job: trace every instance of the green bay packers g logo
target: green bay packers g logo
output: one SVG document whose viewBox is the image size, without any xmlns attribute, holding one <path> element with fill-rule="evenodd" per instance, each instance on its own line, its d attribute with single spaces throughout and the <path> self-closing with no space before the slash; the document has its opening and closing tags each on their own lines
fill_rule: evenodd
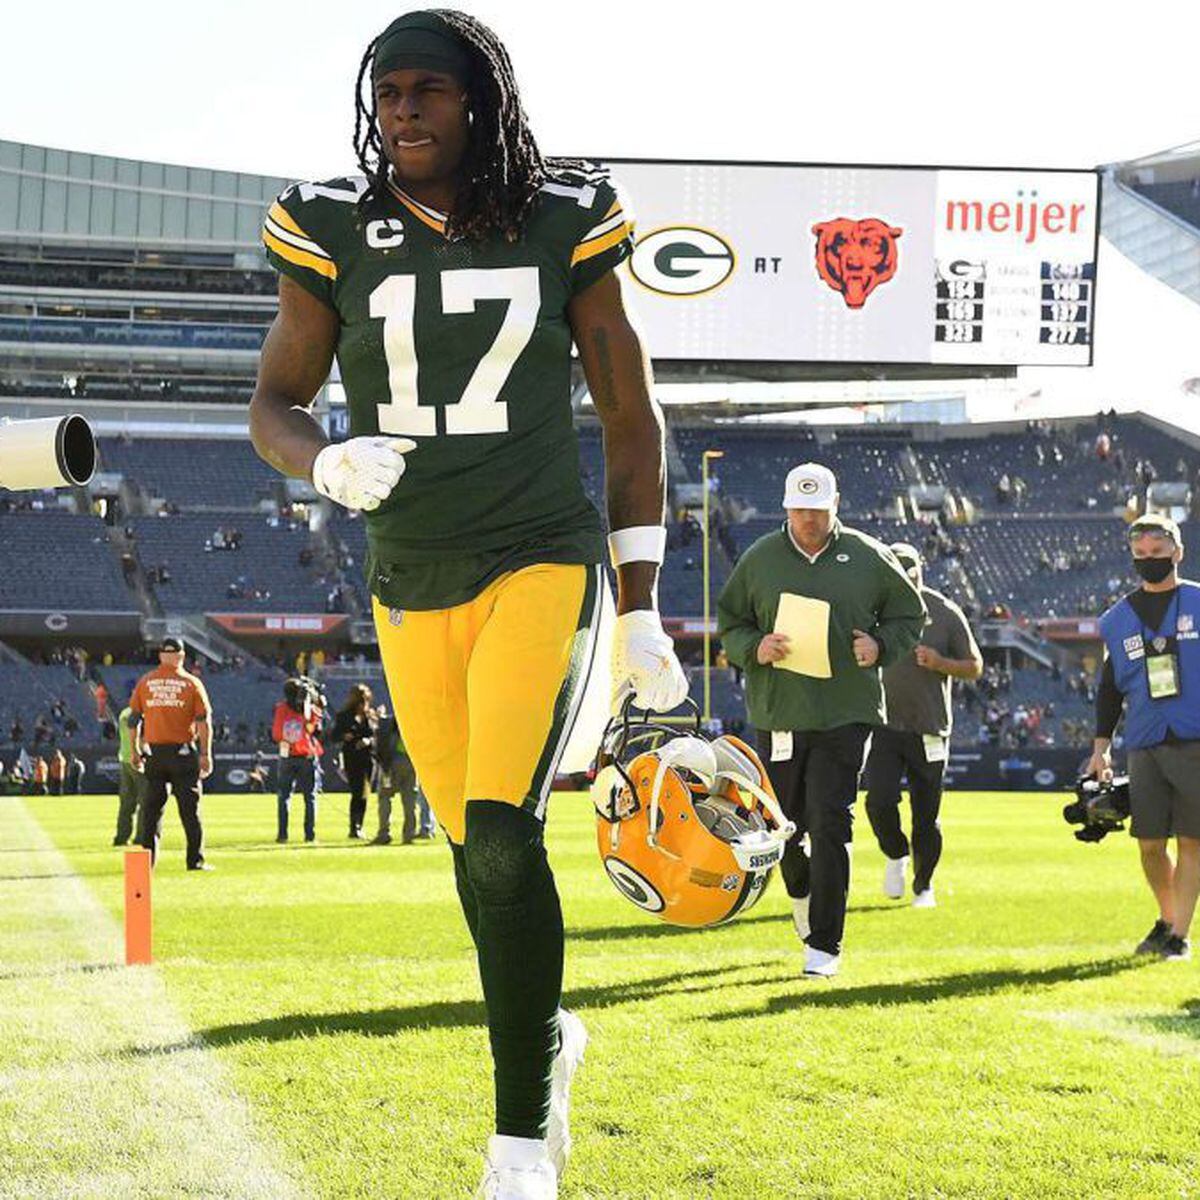
<svg viewBox="0 0 1200 1200">
<path fill-rule="evenodd" d="M 613 856 L 604 859 L 603 866 L 613 884 L 632 902 L 650 913 L 661 913 L 666 907 L 665 900 L 653 884 L 630 865 Z"/>
<path fill-rule="evenodd" d="M 717 234 L 696 227 L 676 226 L 656 230 L 638 239 L 630 263 L 630 270 L 636 281 L 655 293 L 673 296 L 695 296 L 711 291 L 725 282 L 731 275 L 735 266 L 735 256 L 731 247 Z"/>
</svg>

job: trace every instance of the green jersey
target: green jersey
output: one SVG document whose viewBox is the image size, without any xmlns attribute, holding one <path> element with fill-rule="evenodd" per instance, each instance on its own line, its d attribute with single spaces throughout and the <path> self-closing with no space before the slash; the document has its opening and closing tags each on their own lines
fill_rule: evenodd
<svg viewBox="0 0 1200 1200">
<path fill-rule="evenodd" d="M 570 402 L 571 334 L 566 311 L 570 299 L 619 263 L 632 249 L 632 222 L 605 170 L 557 170 L 543 189 L 519 242 L 448 240 L 444 216 L 394 187 L 366 213 L 357 203 L 367 184 L 362 176 L 286 188 L 268 212 L 262 237 L 272 264 L 337 312 L 340 322 L 337 358 L 348 404 L 350 436 L 388 434 L 416 439 L 417 447 L 406 455 L 406 471 L 388 499 L 366 517 L 368 586 L 384 605 L 402 609 L 438 609 L 468 602 L 502 572 L 539 562 L 595 564 L 603 549 L 599 516 L 584 492 Z"/>
<path fill-rule="evenodd" d="M 128 705 L 120 711 L 117 722 L 119 742 L 119 762 L 123 764 L 131 764 L 132 758 L 132 732 L 129 722 L 133 714 L 132 710 Z"/>
</svg>

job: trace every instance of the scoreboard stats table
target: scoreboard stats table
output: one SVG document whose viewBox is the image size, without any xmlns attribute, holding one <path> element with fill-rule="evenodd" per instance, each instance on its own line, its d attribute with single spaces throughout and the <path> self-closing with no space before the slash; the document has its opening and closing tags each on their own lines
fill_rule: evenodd
<svg viewBox="0 0 1200 1200">
<path fill-rule="evenodd" d="M 637 286 L 633 299 L 654 358 L 827 363 L 961 364 L 974 366 L 1091 365 L 1098 235 L 1099 174 L 1089 171 L 824 166 L 612 161 L 608 164 L 636 218 L 636 250 L 624 268 Z"/>
</svg>

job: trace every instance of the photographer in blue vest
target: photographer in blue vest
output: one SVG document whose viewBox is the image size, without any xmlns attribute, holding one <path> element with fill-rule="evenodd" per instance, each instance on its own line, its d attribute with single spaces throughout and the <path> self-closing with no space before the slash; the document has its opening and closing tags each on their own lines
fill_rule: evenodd
<svg viewBox="0 0 1200 1200">
<path fill-rule="evenodd" d="M 1129 526 L 1129 545 L 1142 586 L 1111 607 L 1099 621 L 1106 657 L 1096 704 L 1096 735 L 1087 774 L 1099 779 L 1111 779 L 1111 740 L 1124 707 L 1130 789 L 1131 833 L 1138 840 L 1143 869 L 1159 908 L 1159 918 L 1136 952 L 1176 961 L 1190 958 L 1189 932 L 1200 889 L 1200 585 L 1177 576 L 1184 549 L 1178 525 L 1169 518 L 1150 513 Z M 1177 839 L 1174 864 L 1168 852 L 1168 838 Z"/>
</svg>

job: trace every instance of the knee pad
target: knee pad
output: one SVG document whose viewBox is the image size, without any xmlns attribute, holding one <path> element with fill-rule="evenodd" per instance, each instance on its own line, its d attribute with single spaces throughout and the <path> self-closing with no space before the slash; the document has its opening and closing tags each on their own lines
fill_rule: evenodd
<svg viewBox="0 0 1200 1200">
<path fill-rule="evenodd" d="M 543 823 L 530 813 L 505 802 L 473 799 L 467 803 L 463 857 L 466 873 L 477 896 L 483 904 L 510 902 L 550 877 L 543 837 Z"/>
</svg>

